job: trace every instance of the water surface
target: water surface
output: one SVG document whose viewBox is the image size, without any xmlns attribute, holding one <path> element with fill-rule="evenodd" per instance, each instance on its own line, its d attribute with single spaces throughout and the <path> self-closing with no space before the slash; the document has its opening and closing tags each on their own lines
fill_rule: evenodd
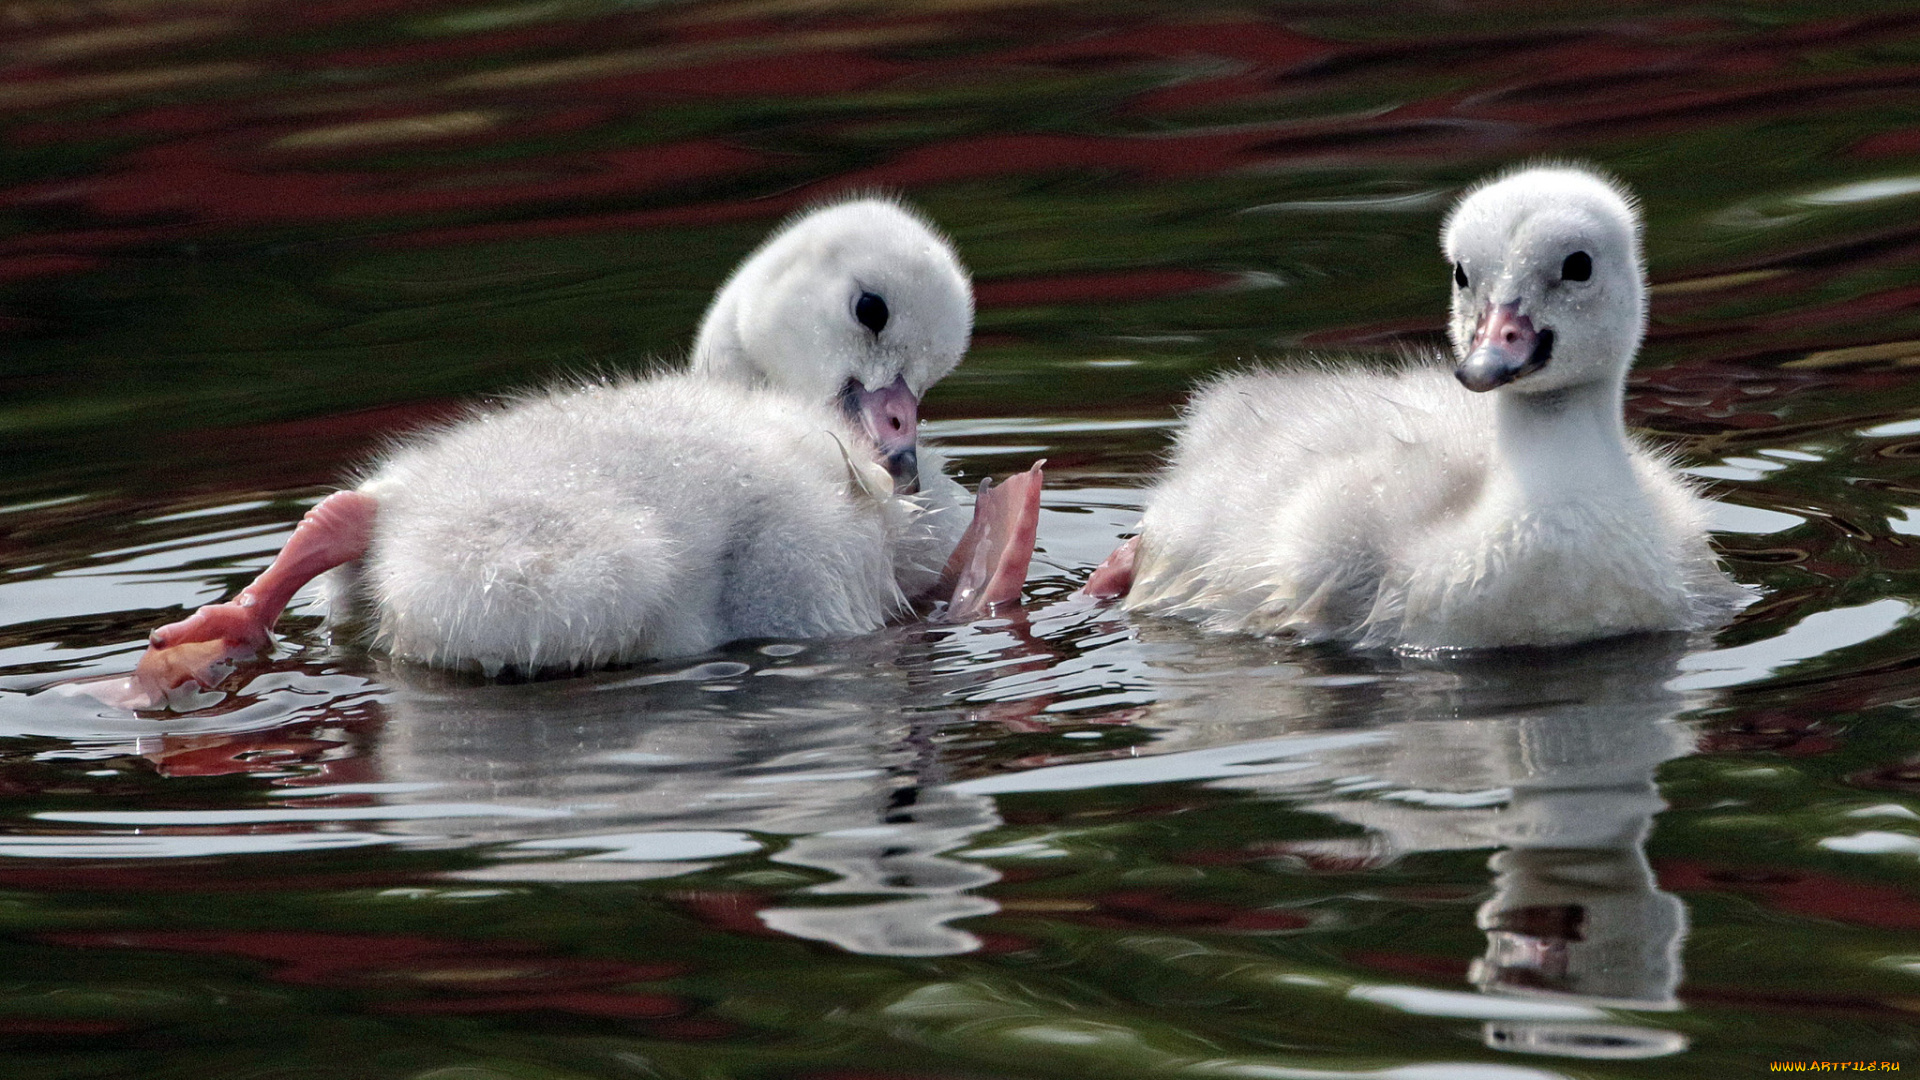
<svg viewBox="0 0 1920 1080">
<path fill-rule="evenodd" d="M 972 1077 L 1491 1078 L 1740 1076 L 1780 1059 L 1920 1063 L 1920 632 L 1920 485 L 1920 19 L 1901 5 L 1402 5 L 1388 21 L 1365 7 L 583 0 L 73 3 L 23 0 L 0 9 L 0 335 L 0 926 L 0 1037 L 12 1075 L 43 1077 Z M 266 564 L 302 512 L 394 435 L 452 415 L 463 400 L 676 360 L 724 273 L 787 213 L 842 191 L 899 190 L 946 227 L 977 278 L 976 350 L 925 406 L 965 481 L 1050 459 L 1041 541 L 1024 611 L 963 627 L 902 626 L 848 642 L 745 641 L 707 656 L 562 680 L 494 684 L 397 665 L 325 635 L 313 607 L 296 607 L 276 655 L 179 714 L 113 712 L 58 686 L 130 667 L 148 629 L 231 592 Z M 1711 488 L 1727 567 L 1764 597 L 1723 631 L 1443 664 L 1207 636 L 1070 595 L 1133 523 L 1187 385 L 1213 371 L 1306 351 L 1349 365 L 1440 344 L 1447 285 L 1435 238 L 1443 211 L 1474 178 L 1542 156 L 1595 162 L 1642 195 L 1655 302 L 1629 418 Z"/>
</svg>

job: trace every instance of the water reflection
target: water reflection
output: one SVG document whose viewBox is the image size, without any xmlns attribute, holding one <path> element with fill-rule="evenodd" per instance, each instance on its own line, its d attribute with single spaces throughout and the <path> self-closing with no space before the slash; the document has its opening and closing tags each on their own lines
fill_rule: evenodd
<svg viewBox="0 0 1920 1080">
<path fill-rule="evenodd" d="M 1438 664 L 1388 662 L 1377 672 L 1358 671 L 1352 658 L 1287 656 L 1294 664 L 1245 667 L 1226 680 L 1216 664 L 1203 682 L 1177 674 L 1194 666 L 1177 649 L 1218 650 L 1219 642 L 1194 642 L 1176 628 L 1148 624 L 1139 635 L 1166 647 L 1154 667 L 1175 673 L 1141 721 L 1166 731 L 1170 743 L 1205 741 L 1207 733 L 1282 729 L 1284 734 L 1140 759 L 1068 765 L 959 784 L 964 791 L 1005 794 L 1185 780 L 1251 793 L 1365 828 L 1365 839 L 1294 842 L 1286 853 L 1306 865 L 1381 866 L 1415 853 L 1491 848 L 1492 895 L 1476 912 L 1487 946 L 1468 977 L 1483 994 L 1617 1009 L 1662 1011 L 1676 1009 L 1687 915 L 1680 899 L 1659 889 L 1644 849 L 1655 815 L 1665 808 L 1654 778 L 1660 764 L 1695 750 L 1695 733 L 1676 717 L 1703 702 L 1675 688 L 1690 642 L 1681 634 L 1641 638 L 1578 649 Z M 1597 1058 L 1653 1057 L 1685 1049 L 1686 1038 L 1663 1029 L 1558 1018 L 1488 1020 L 1482 1032 L 1489 1047 Z"/>
<path fill-rule="evenodd" d="M 713 866 L 712 860 L 770 847 L 774 864 L 800 868 L 816 880 L 756 914 L 768 928 L 868 955 L 939 955 L 973 951 L 979 940 L 950 922 L 997 911 L 997 904 L 969 891 L 999 880 L 993 869 L 945 855 L 1001 823 L 990 799 L 947 788 L 932 732 L 953 714 L 923 708 L 930 688 L 914 632 L 905 630 L 848 643 L 776 644 L 676 670 L 514 687 L 452 685 L 402 670 L 373 754 L 383 779 L 421 790 L 415 798 L 565 812 L 565 817 L 498 816 L 459 842 L 495 845 L 493 863 L 458 876 L 497 881 L 629 880 L 678 876 Z M 429 835 L 444 836 L 446 820 L 422 823 Z"/>
<path fill-rule="evenodd" d="M 1658 888 L 1644 848 L 1656 814 L 1666 807 L 1654 780 L 1659 764 L 1694 751 L 1695 734 L 1675 718 L 1690 703 L 1672 685 L 1688 642 L 1676 635 L 1455 668 L 1456 683 L 1436 699 L 1380 715 L 1394 739 L 1330 756 L 1323 767 L 1329 782 L 1368 778 L 1363 795 L 1308 802 L 1312 808 L 1365 827 L 1382 838 L 1382 859 L 1403 853 L 1497 846 L 1489 861 L 1494 894 L 1477 910 L 1476 922 L 1488 939 L 1468 978 L 1484 993 L 1634 1010 L 1675 1010 L 1687 921 L 1684 903 Z M 1657 1056 L 1684 1050 L 1686 1038 L 1662 1028 L 1546 1020 L 1491 1020 L 1482 1029 L 1492 1048 L 1599 1058 Z M 1259 781 L 1227 780 L 1227 786 L 1258 787 Z"/>
</svg>

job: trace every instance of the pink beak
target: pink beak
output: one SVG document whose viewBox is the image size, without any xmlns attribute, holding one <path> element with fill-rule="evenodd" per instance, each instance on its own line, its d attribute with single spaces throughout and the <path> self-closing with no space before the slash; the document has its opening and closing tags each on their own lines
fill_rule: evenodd
<svg viewBox="0 0 1920 1080">
<path fill-rule="evenodd" d="M 1529 318 L 1518 313 L 1518 301 L 1491 308 L 1484 316 L 1467 357 L 1456 369 L 1456 378 L 1471 391 L 1484 392 L 1506 384 L 1545 365 L 1551 354 L 1553 339 L 1552 330 L 1536 331 Z"/>
<path fill-rule="evenodd" d="M 896 494 L 914 494 L 920 489 L 917 456 L 918 400 L 900 376 L 884 388 L 869 391 L 856 380 L 849 382 L 844 395 L 844 405 L 850 415 L 857 417 L 894 480 Z"/>
</svg>

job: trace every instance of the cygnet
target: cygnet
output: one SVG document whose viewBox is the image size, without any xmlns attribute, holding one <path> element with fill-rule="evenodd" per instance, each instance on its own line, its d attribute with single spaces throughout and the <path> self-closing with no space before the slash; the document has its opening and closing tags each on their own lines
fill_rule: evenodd
<svg viewBox="0 0 1920 1080">
<path fill-rule="evenodd" d="M 846 636 L 876 629 L 921 599 L 949 600 L 948 617 L 967 618 L 1016 599 L 1032 551 L 1040 485 L 1039 466 L 980 497 L 971 527 L 964 518 L 965 494 L 917 436 L 920 397 L 961 361 L 973 320 L 970 281 L 949 243 L 916 214 L 887 199 L 864 198 L 816 209 L 776 232 L 723 285 L 705 316 L 688 369 L 616 381 L 578 383 L 488 408 L 397 446 L 354 489 L 333 495 L 308 514 L 271 567 L 235 599 L 158 630 L 121 703 L 152 706 L 189 681 L 209 686 L 270 642 L 268 630 L 295 591 L 327 569 L 335 616 L 366 625 L 375 646 L 398 658 L 447 668 L 541 672 L 695 654 L 737 638 Z"/>
<path fill-rule="evenodd" d="M 1625 379 L 1645 332 L 1647 292 L 1633 198 L 1615 183 L 1579 168 L 1537 166 L 1481 183 L 1457 202 L 1441 236 L 1453 283 L 1450 331 L 1457 363 L 1453 370 L 1409 359 L 1382 371 L 1306 363 L 1224 376 L 1195 394 L 1164 478 L 1151 493 L 1139 533 L 1095 572 L 1087 592 L 1122 597 L 1129 610 L 1188 618 L 1212 629 L 1416 652 L 1563 645 L 1635 632 L 1692 630 L 1720 625 L 1751 598 L 1722 571 L 1708 541 L 1707 505 L 1665 456 L 1630 437 L 1622 420 Z"/>
</svg>

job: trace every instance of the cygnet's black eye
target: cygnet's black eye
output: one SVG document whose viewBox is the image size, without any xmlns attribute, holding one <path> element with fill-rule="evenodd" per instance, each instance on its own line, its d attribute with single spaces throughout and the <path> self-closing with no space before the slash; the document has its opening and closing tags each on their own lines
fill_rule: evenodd
<svg viewBox="0 0 1920 1080">
<path fill-rule="evenodd" d="M 1455 285 L 1459 288 L 1464 289 L 1468 287 L 1468 279 L 1463 264 L 1455 263 L 1453 269 L 1453 278 Z"/>
<path fill-rule="evenodd" d="M 880 334 L 888 323 L 890 313 L 885 300 L 877 294 L 870 292 L 863 292 L 858 298 L 854 306 L 854 313 L 857 320 L 876 335 Z"/>
<path fill-rule="evenodd" d="M 1592 260 L 1589 254 L 1583 251 L 1577 251 L 1565 258 L 1561 271 L 1562 281 L 1585 281 L 1590 279 L 1592 272 Z"/>
</svg>

